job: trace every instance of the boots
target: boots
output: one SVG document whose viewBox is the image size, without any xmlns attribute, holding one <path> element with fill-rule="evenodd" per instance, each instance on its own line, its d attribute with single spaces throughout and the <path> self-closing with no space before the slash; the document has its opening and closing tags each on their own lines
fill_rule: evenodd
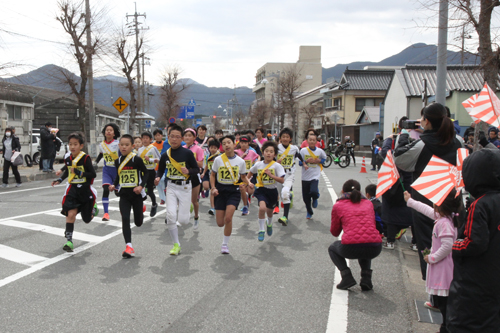
<svg viewBox="0 0 500 333">
<path fill-rule="evenodd" d="M 356 285 L 356 281 L 352 275 L 351 271 L 349 268 L 343 269 L 345 270 L 340 271 L 342 279 L 340 283 L 336 285 L 337 289 L 346 290 L 351 287 L 355 285 Z"/>
<path fill-rule="evenodd" d="M 372 270 L 370 269 L 366 270 L 361 270 L 361 277 L 360 284 L 362 291 L 368 291 L 373 289 L 372 278 Z"/>
</svg>

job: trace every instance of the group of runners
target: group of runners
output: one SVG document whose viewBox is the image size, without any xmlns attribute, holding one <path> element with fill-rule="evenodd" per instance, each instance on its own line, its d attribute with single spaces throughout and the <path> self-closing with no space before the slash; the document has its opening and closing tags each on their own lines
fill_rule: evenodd
<svg viewBox="0 0 500 333">
<path fill-rule="evenodd" d="M 96 175 L 95 166 L 103 158 L 102 181 L 103 192 L 102 199 L 103 212 L 102 221 L 109 221 L 109 196 L 112 191 L 118 196 L 124 240 L 127 246 L 121 255 L 125 258 L 133 257 L 135 253 L 132 243 L 130 216 L 132 209 L 136 226 L 142 225 L 146 208 L 144 202 L 149 195 L 151 202 L 150 217 L 156 216 L 158 204 L 167 206 L 165 222 L 173 243 L 170 255 L 179 255 L 182 251 L 177 227 L 191 222 L 191 214 L 194 213 L 193 229 L 196 233 L 199 229 L 199 199 L 207 198 L 210 202 L 209 215 L 215 216 L 216 224 L 223 229 L 222 254 L 228 254 L 233 217 L 242 201 L 241 216 L 249 215 L 252 196 L 258 207 L 258 240 L 263 242 L 266 234 L 271 237 L 273 230 L 273 215 L 279 213 L 279 201 L 283 209 L 283 215 L 277 220 L 285 227 L 289 222 L 289 211 L 293 204 L 293 187 L 297 163 L 302 169 L 302 197 L 307 210 L 306 218 L 311 220 L 319 198 L 318 183 L 323 164 L 326 158 L 325 152 L 317 146 L 318 134 L 313 130 L 307 131 L 304 149 L 292 144 L 293 131 L 286 127 L 279 132 L 278 142 L 266 139 L 262 128 L 225 136 L 221 130 L 217 130 L 214 136 L 209 137 L 205 126 L 184 129 L 175 123 L 168 125 L 165 142 L 161 130 L 157 129 L 153 133 L 143 132 L 139 138 L 127 134 L 121 135 L 117 124 L 109 123 L 103 129 L 104 141 L 100 143 L 100 152 L 94 164 L 88 155 L 83 152 L 84 140 L 82 134 L 74 133 L 68 137 L 70 151 L 65 158 L 63 168 L 57 172 L 58 179 L 52 185 L 60 184 L 67 177 L 68 183 L 63 197 L 61 213 L 66 216 L 66 242 L 63 249 L 70 252 L 74 249 L 72 238 L 76 216 L 80 212 L 84 222 L 89 223 L 99 212 L 96 202 L 97 192 L 92 185 Z M 157 203 L 154 191 L 156 186 L 161 202 Z"/>
</svg>

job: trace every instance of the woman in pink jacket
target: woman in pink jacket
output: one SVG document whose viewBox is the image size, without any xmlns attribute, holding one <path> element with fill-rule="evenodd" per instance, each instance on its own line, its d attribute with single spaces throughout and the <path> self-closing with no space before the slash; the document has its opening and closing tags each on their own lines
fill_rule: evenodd
<svg viewBox="0 0 500 333">
<path fill-rule="evenodd" d="M 332 209 L 331 218 L 331 232 L 333 236 L 338 237 L 343 230 L 343 234 L 342 239 L 334 242 L 328 249 L 330 257 L 335 265 L 339 270 L 341 274 L 342 280 L 336 287 L 339 289 L 345 290 L 357 284 L 352 274 L 350 269 L 347 265 L 346 259 L 357 259 L 361 268 L 361 278 L 360 285 L 363 291 L 367 291 L 373 289 L 372 279 L 371 260 L 378 256 L 381 252 L 382 248 L 382 240 L 380 235 L 376 228 L 375 219 L 375 215 L 372 203 L 367 199 L 362 196 L 359 182 L 351 179 L 345 182 L 341 192 L 342 194 Z"/>
</svg>

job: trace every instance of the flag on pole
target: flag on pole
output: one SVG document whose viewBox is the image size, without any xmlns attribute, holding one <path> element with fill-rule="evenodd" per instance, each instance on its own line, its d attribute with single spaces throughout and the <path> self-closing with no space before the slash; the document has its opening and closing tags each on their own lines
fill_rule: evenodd
<svg viewBox="0 0 500 333">
<path fill-rule="evenodd" d="M 491 89 L 486 82 L 481 92 L 477 95 L 475 95 L 463 102 L 462 104 L 467 111 L 476 123 L 480 121 L 483 121 L 491 125 L 496 127 L 500 127 L 500 101 L 492 89 Z"/>
<path fill-rule="evenodd" d="M 377 198 L 384 194 L 388 190 L 397 182 L 400 176 L 392 156 L 392 152 L 389 150 L 383 163 L 378 173 L 378 177 L 376 195 Z"/>
<path fill-rule="evenodd" d="M 464 183 L 462 173 L 464 160 L 469 156 L 469 152 L 468 149 L 464 148 L 460 148 L 457 152 L 457 165 L 456 165 L 458 173 L 457 184 L 457 195 L 462 188 L 464 188 Z"/>
</svg>

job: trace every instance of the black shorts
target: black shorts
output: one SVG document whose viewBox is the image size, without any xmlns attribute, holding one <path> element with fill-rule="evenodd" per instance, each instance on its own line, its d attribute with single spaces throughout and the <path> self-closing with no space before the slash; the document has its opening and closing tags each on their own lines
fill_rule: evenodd
<svg viewBox="0 0 500 333">
<path fill-rule="evenodd" d="M 241 193 L 238 189 L 238 191 L 226 191 L 222 190 L 224 191 L 219 191 L 218 195 L 214 197 L 214 205 L 215 210 L 223 210 L 225 211 L 227 206 L 232 205 L 236 207 L 237 210 L 239 203 L 241 199 Z"/>
<path fill-rule="evenodd" d="M 209 183 L 210 179 L 210 173 L 211 172 L 207 171 L 204 176 L 202 180 L 203 182 L 208 181 Z"/>
<path fill-rule="evenodd" d="M 269 209 L 273 209 L 277 206 L 278 202 L 278 191 L 276 188 L 272 189 L 270 189 L 263 187 L 261 187 L 256 189 L 254 193 L 254 197 L 257 198 L 258 202 L 264 201 L 266 203 L 266 207 Z"/>
<path fill-rule="evenodd" d="M 70 184 L 67 188 L 64 196 L 62 202 L 62 209 L 61 214 L 67 216 L 69 210 L 77 209 L 77 213 L 81 213 L 82 218 L 86 223 L 90 222 L 96 198 L 95 194 L 92 191 L 89 186 L 82 185 L 79 189 L 76 185 Z"/>
<path fill-rule="evenodd" d="M 195 174 L 197 175 L 191 175 L 189 178 L 190 181 L 191 179 L 192 188 L 196 188 L 195 187 L 201 184 L 199 174 Z"/>
</svg>

